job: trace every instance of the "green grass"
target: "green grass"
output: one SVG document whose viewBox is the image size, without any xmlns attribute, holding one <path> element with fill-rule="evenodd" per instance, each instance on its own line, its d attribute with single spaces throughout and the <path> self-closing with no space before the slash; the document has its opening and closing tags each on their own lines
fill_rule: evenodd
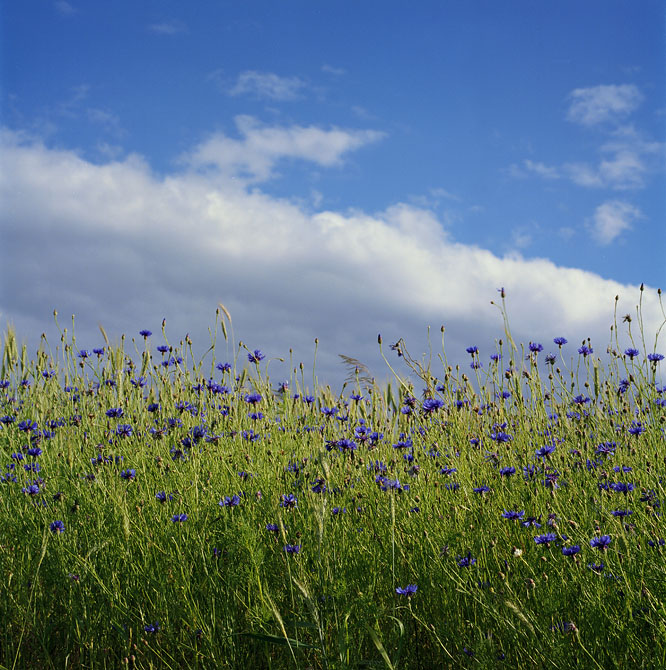
<svg viewBox="0 0 666 670">
<path fill-rule="evenodd" d="M 160 354 L 153 339 L 140 339 L 133 358 L 120 345 L 82 359 L 75 341 L 65 331 L 54 353 L 44 339 L 34 360 L 7 330 L 0 379 L 8 382 L 1 399 L 0 462 L 0 665 L 4 668 L 666 668 L 666 553 L 663 511 L 666 466 L 664 390 L 640 331 L 640 356 L 623 356 L 615 330 L 608 357 L 578 355 L 575 344 L 562 347 L 554 364 L 545 364 L 545 355 L 514 346 L 506 319 L 499 360 L 472 371 L 449 367 L 443 349 L 439 362 L 413 360 L 401 341 L 389 364 L 407 363 L 415 383 L 400 375 L 384 390 L 369 382 L 360 363 L 356 379 L 337 397 L 295 368 L 286 393 L 275 389 L 264 361 L 248 364 L 245 345 L 234 346 L 225 309 L 219 325 L 236 354 L 228 371 L 216 369 L 216 339 L 202 361 L 195 361 L 189 340 Z M 590 541 L 606 534 L 612 539 L 605 550 L 592 548 Z M 365 442 L 354 432 L 362 426 L 381 435 Z M 545 445 L 555 445 L 553 453 L 540 459 L 535 452 Z M 503 519 L 504 511 L 525 512 L 521 520 Z M 413 583 L 418 589 L 409 597 L 395 591 Z M 616 483 L 634 484 L 626 494 L 612 490 Z M 239 505 L 221 506 L 220 501 L 238 494 Z M 280 505 L 289 493 L 298 499 L 295 507 Z M 576 545 L 581 552 L 565 557 L 561 548 Z M 554 533 L 548 544 L 536 544 L 534 537 Z M 63 521 L 65 532 L 51 532 L 53 521 Z M 522 525 L 528 517 L 537 517 L 542 527 Z M 614 445 L 606 456 L 597 450 L 605 442 Z M 111 408 L 122 408 L 122 417 L 107 416 Z M 442 401 L 427 413 L 428 398 Z M 161 362 L 172 357 L 183 361 L 164 367 Z M 252 393 L 262 395 L 254 405 L 246 401 Z M 38 462 L 38 473 L 24 470 Z"/>
</svg>

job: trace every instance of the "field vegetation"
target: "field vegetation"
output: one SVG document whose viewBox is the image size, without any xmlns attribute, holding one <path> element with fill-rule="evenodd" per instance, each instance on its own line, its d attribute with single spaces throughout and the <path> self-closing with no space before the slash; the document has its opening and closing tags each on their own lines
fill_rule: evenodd
<svg viewBox="0 0 666 670">
<path fill-rule="evenodd" d="M 482 352 L 470 341 L 464 366 L 448 365 L 442 328 L 442 352 L 427 359 L 413 359 L 405 342 L 378 342 L 395 379 L 384 389 L 375 384 L 361 362 L 349 358 L 350 380 L 337 395 L 296 364 L 289 380 L 270 380 L 270 361 L 259 351 L 234 342 L 230 315 L 221 305 L 206 356 L 196 360 L 189 337 L 175 345 L 145 330 L 115 346 L 106 339 L 100 349 L 83 349 L 67 329 L 54 347 L 44 338 L 33 358 L 10 328 L 5 333 L 0 385 L 0 666 L 7 668 L 599 668 L 666 668 L 666 531 L 663 514 L 666 497 L 666 400 L 658 335 L 643 333 L 640 304 L 634 315 L 615 315 L 609 343 L 568 342 L 561 332 L 547 342 L 514 343 L 502 291 L 503 334 L 494 351 Z"/>
</svg>

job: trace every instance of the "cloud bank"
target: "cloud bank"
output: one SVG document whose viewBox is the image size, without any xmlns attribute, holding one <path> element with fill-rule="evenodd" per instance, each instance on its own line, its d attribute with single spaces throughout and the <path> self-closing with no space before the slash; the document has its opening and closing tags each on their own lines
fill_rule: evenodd
<svg viewBox="0 0 666 670">
<path fill-rule="evenodd" d="M 375 131 L 326 130 L 318 128 L 266 128 L 243 116 L 237 123 L 244 139 L 213 136 L 191 151 L 179 172 L 158 178 L 139 155 L 95 165 L 71 151 L 49 148 L 40 142 L 6 130 L 2 134 L 3 169 L 1 180 L 2 219 L 0 321 L 13 321 L 22 337 L 35 337 L 49 330 L 54 307 L 62 315 L 77 314 L 77 342 L 82 348 L 101 345 L 97 324 L 102 323 L 113 339 L 123 332 L 135 336 L 142 327 L 157 333 L 164 317 L 172 341 L 189 334 L 205 350 L 218 301 L 232 313 L 236 338 L 273 356 L 287 357 L 293 348 L 294 365 L 311 366 L 315 337 L 319 338 L 318 376 L 337 386 L 346 374 L 336 354 L 350 355 L 366 363 L 379 380 L 388 373 L 377 352 L 377 333 L 388 343 L 403 337 L 414 356 L 427 351 L 426 328 L 432 325 L 435 356 L 438 349 L 440 325 L 446 326 L 447 356 L 465 361 L 464 347 L 475 343 L 487 357 L 502 334 L 500 313 L 489 302 L 499 299 L 497 288 L 506 287 L 514 336 L 521 341 L 542 341 L 547 349 L 554 336 L 566 336 L 572 344 L 590 336 L 600 352 L 607 348 L 615 295 L 620 295 L 619 312 L 633 312 L 639 296 L 638 286 L 627 286 L 578 269 L 559 267 L 545 259 L 527 260 L 518 255 L 501 257 L 488 250 L 454 241 L 433 212 L 400 202 L 380 212 L 309 211 L 299 204 L 264 194 L 255 183 L 271 176 L 279 161 L 299 159 L 322 165 L 340 165 L 347 153 L 379 138 Z M 594 224 L 600 237 L 613 238 L 631 219 L 632 211 L 598 212 Z M 659 323 L 655 291 L 645 290 L 646 333 L 655 333 Z M 270 373 L 288 376 L 289 369 L 279 367 Z M 222 349 L 219 358 L 235 355 Z"/>
</svg>

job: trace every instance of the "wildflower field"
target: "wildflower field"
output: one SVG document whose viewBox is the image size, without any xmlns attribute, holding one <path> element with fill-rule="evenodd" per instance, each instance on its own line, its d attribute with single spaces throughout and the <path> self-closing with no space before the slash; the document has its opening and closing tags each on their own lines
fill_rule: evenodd
<svg viewBox="0 0 666 670">
<path fill-rule="evenodd" d="M 378 343 L 395 380 L 380 389 L 360 364 L 338 396 L 297 365 L 287 381 L 269 379 L 270 360 L 261 352 L 233 342 L 228 312 L 219 309 L 210 350 L 198 361 L 188 338 L 176 345 L 146 330 L 127 343 L 95 349 L 83 349 L 66 330 L 55 347 L 44 338 L 33 360 L 10 328 L 5 335 L 0 382 L 0 667 L 9 668 L 666 668 L 666 534 L 662 504 L 666 497 L 666 388 L 662 383 L 659 335 L 642 333 L 641 313 L 615 318 L 609 343 L 569 342 L 557 332 L 549 342 L 513 343 L 503 297 L 504 334 L 487 353 L 470 343 L 465 366 L 449 366 L 444 349 L 427 360 L 412 359 L 404 342 Z M 631 346 L 619 345 L 618 329 Z"/>
</svg>

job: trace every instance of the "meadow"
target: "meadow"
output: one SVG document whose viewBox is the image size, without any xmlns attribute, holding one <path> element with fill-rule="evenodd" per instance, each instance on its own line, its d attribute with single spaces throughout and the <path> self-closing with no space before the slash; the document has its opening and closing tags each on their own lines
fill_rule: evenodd
<svg viewBox="0 0 666 670">
<path fill-rule="evenodd" d="M 0 382 L 0 663 L 3 668 L 595 668 L 666 668 L 666 532 L 663 515 L 666 479 L 666 388 L 662 384 L 658 334 L 643 333 L 640 304 L 635 315 L 615 315 L 609 343 L 567 342 L 565 333 L 553 333 L 552 341 L 517 344 L 511 335 L 502 293 L 503 332 L 494 351 L 481 351 L 470 341 L 464 365 L 448 365 L 445 348 L 424 360 L 411 357 L 406 342 L 378 343 L 394 378 L 386 388 L 373 383 L 362 363 L 349 358 L 350 379 L 337 394 L 298 364 L 288 380 L 270 380 L 270 362 L 261 351 L 234 341 L 230 315 L 220 306 L 208 353 L 196 359 L 189 339 L 170 345 L 164 323 L 161 336 L 145 330 L 116 344 L 85 350 L 65 328 L 56 347 L 43 338 L 33 358 L 10 328 L 5 334 Z"/>
</svg>

